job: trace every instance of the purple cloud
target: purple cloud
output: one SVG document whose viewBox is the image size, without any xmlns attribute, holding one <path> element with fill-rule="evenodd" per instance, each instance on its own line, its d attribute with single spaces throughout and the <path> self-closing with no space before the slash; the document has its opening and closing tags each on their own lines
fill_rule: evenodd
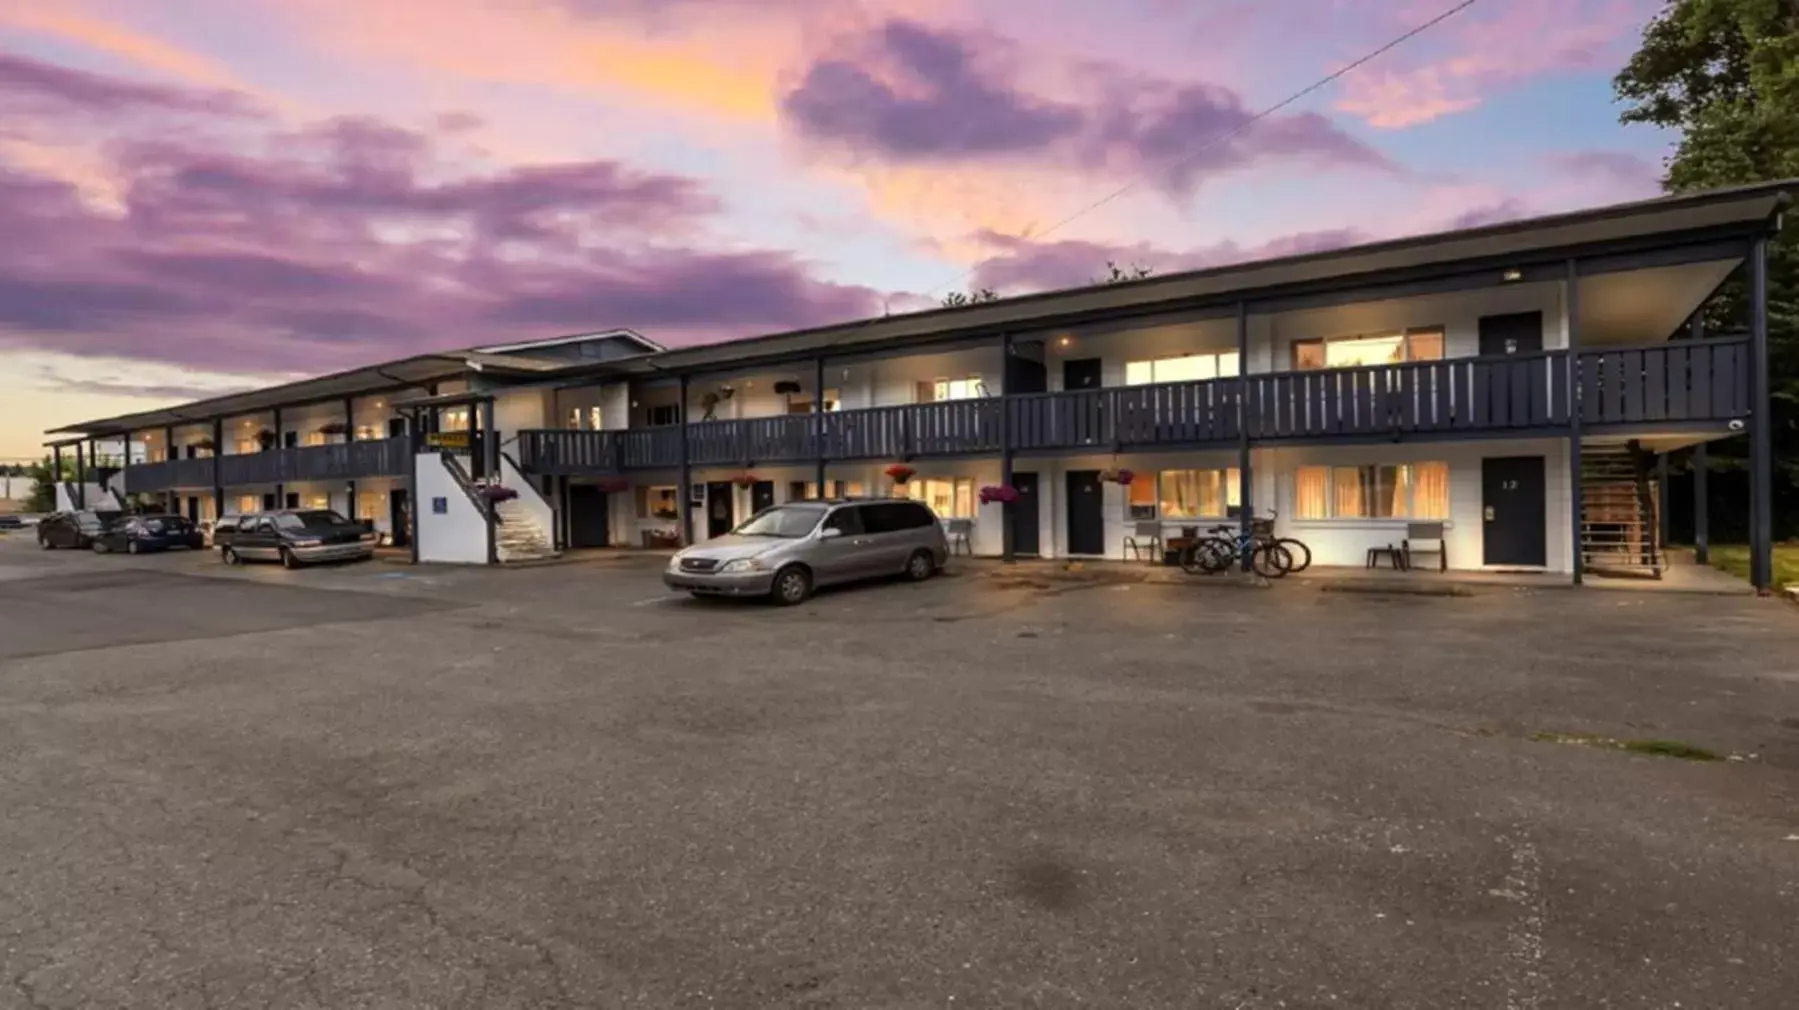
<svg viewBox="0 0 1799 1010">
<path fill-rule="evenodd" d="M 252 116 L 260 114 L 257 104 L 242 94 L 221 90 L 206 90 L 142 83 L 73 69 L 0 52 L 0 117 L 76 114 L 104 115 L 147 111 L 193 113 L 214 116 Z"/>
<path fill-rule="evenodd" d="M 702 184 L 685 177 L 647 172 L 606 160 L 523 166 L 479 175 L 446 174 L 436 132 L 417 132 L 365 117 L 337 119 L 289 132 L 261 124 L 253 137 L 236 129 L 231 150 L 192 134 L 147 129 L 126 110 L 113 119 L 123 137 L 102 150 L 102 167 L 123 208 L 95 208 L 67 181 L 0 169 L 0 346 L 40 347 L 68 353 L 152 359 L 216 371 L 311 372 L 493 340 L 611 326 L 637 327 L 671 342 L 699 341 L 874 314 L 881 300 L 869 289 L 820 281 L 792 254 L 771 250 L 716 252 L 693 246 L 721 205 Z M 168 89 L 174 107 L 205 108 Z M 42 124 L 28 117 L 18 120 L 26 131 Z M 100 78 L 96 94 L 116 83 Z"/>
<path fill-rule="evenodd" d="M 1557 156 L 1549 160 L 1552 170 L 1588 178 L 1594 178 L 1614 184 L 1623 189 L 1623 196 L 1650 196 L 1659 193 L 1662 175 L 1661 169 L 1646 159 L 1632 153 L 1619 151 L 1580 151 Z"/>
<path fill-rule="evenodd" d="M 953 35 L 913 22 L 893 19 L 863 39 L 854 53 L 815 62 L 782 98 L 783 115 L 801 135 L 816 144 L 900 162 L 954 162 L 993 157 L 1026 159 L 1088 172 L 1151 176 L 1167 193 L 1188 193 L 1203 177 L 1264 160 L 1283 159 L 1396 171 L 1389 159 L 1316 113 L 1277 115 L 1258 122 L 1237 93 L 1222 86 L 1157 80 L 1106 66 L 1084 67 L 1079 74 L 1091 96 L 1077 103 L 1034 95 L 991 68 L 998 61 L 976 46 L 1001 51 L 1005 41 L 976 34 Z"/>
<path fill-rule="evenodd" d="M 1494 204 L 1473 208 L 1458 214 L 1447 222 L 1443 230 L 1451 231 L 1483 227 L 1520 219 L 1528 216 L 1529 210 L 1520 200 L 1508 197 Z"/>
</svg>

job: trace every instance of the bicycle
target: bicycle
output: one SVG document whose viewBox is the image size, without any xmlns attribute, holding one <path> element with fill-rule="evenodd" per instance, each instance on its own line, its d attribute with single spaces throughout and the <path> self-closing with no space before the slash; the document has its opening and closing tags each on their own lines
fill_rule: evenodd
<svg viewBox="0 0 1799 1010">
<path fill-rule="evenodd" d="M 1288 573 L 1304 572 L 1312 562 L 1312 553 L 1308 545 L 1298 539 L 1290 537 L 1276 537 L 1272 535 L 1274 523 L 1278 516 L 1278 511 L 1271 510 L 1266 522 L 1267 540 L 1286 549 L 1294 561 Z M 1265 521 L 1257 520 L 1258 525 Z"/>
<path fill-rule="evenodd" d="M 1261 521 L 1257 521 L 1249 534 L 1243 534 L 1235 527 L 1224 525 L 1216 526 L 1207 531 L 1210 535 L 1189 546 L 1181 555 L 1181 567 L 1190 574 L 1215 574 L 1223 571 L 1247 555 L 1253 570 L 1269 579 L 1280 578 L 1292 570 L 1294 562 L 1290 551 L 1269 536 Z"/>
</svg>

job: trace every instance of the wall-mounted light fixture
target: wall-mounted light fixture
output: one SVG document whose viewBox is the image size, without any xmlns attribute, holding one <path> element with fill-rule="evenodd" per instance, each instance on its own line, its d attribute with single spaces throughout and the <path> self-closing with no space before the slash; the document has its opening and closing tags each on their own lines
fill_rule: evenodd
<svg viewBox="0 0 1799 1010">
<path fill-rule="evenodd" d="M 1522 280 L 1523 276 L 1523 272 L 1519 269 L 1514 268 L 1505 270 L 1502 276 L 1503 281 L 1508 282 L 1514 282 Z"/>
<path fill-rule="evenodd" d="M 1058 339 L 1058 346 L 1065 348 L 1071 345 L 1071 338 L 1067 336 L 1064 336 Z"/>
</svg>

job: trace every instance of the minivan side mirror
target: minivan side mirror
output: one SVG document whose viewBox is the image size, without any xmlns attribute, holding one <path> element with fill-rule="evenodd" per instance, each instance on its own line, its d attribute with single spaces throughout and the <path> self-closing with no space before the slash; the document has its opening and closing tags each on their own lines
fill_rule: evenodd
<svg viewBox="0 0 1799 1010">
<path fill-rule="evenodd" d="M 832 527 L 825 527 L 818 532 L 818 539 L 823 540 L 838 538 L 842 536 L 843 532 L 841 529 Z"/>
</svg>

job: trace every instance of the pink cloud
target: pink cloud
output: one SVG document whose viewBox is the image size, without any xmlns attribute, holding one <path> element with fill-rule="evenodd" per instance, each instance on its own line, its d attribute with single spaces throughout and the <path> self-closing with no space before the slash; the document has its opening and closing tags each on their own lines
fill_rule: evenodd
<svg viewBox="0 0 1799 1010">
<path fill-rule="evenodd" d="M 1079 98 L 1060 97 L 1032 89 L 1004 72 L 1013 45 L 1007 40 L 975 31 L 952 30 L 906 20 L 891 20 L 807 67 L 781 99 L 787 125 L 818 147 L 897 164 L 957 165 L 976 161 L 1055 165 L 1072 172 L 1130 178 L 1148 175 L 1167 193 L 1189 193 L 1203 178 L 1264 162 L 1287 160 L 1325 166 L 1396 170 L 1384 156 L 1316 113 L 1278 114 L 1258 123 L 1240 94 L 1222 85 L 1164 79 L 1101 64 L 1068 64 L 1062 72 L 1078 84 Z"/>
<path fill-rule="evenodd" d="M 1542 75 L 1614 66 L 1642 23 L 1662 5 L 1658 0 L 1509 0 L 1501 4 L 1475 7 L 1456 16 L 1413 43 L 1345 77 L 1336 107 L 1379 128 L 1399 129 L 1473 109 L 1498 90 Z M 1405 5 L 1380 23 L 1414 28 L 1431 14 L 1414 5 Z"/>
<path fill-rule="evenodd" d="M 642 171 L 612 160 L 523 165 L 486 173 L 457 172 L 440 157 L 440 134 L 410 130 L 369 117 L 345 117 L 290 130 L 268 121 L 250 136 L 236 123 L 230 150 L 201 132 L 165 135 L 141 114 L 146 107 L 234 116 L 238 106 L 211 93 L 139 85 L 98 75 L 72 75 L 13 59 L 9 109 L 48 110 L 73 104 L 109 123 L 121 138 L 106 148 L 102 165 L 121 196 L 122 214 L 97 211 L 66 181 L 0 167 L 0 345 L 80 354 L 148 358 L 219 371 L 318 371 L 500 337 L 604 326 L 633 326 L 678 343 L 871 315 L 881 302 L 870 288 L 822 282 L 794 254 L 768 249 L 709 250 L 698 244 L 722 206 L 705 186 L 685 176 Z"/>
</svg>

